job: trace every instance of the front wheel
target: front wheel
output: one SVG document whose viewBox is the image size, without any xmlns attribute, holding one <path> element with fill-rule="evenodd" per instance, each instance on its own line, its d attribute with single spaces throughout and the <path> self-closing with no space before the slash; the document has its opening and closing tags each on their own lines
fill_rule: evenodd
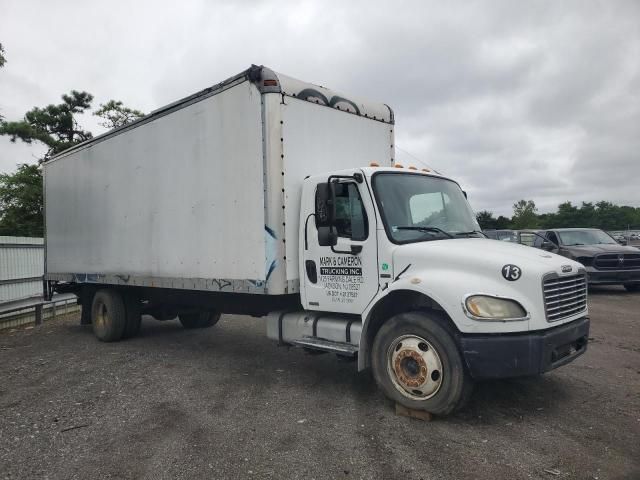
<svg viewBox="0 0 640 480">
<path fill-rule="evenodd" d="M 219 320 L 221 315 L 219 312 L 211 311 L 204 312 L 179 314 L 179 319 L 184 328 L 188 329 L 203 328 L 208 328 L 214 326 Z"/>
<path fill-rule="evenodd" d="M 393 317 L 382 326 L 374 339 L 371 362 L 374 376 L 378 385 L 388 398 L 410 409 L 427 411 L 434 414 L 446 415 L 461 407 L 467 399 L 472 389 L 472 381 L 466 371 L 463 360 L 452 336 L 441 324 L 435 315 L 422 312 L 401 313 Z"/>
<path fill-rule="evenodd" d="M 625 284 L 624 287 L 628 292 L 636 292 L 640 291 L 640 284 L 636 284 Z"/>
</svg>

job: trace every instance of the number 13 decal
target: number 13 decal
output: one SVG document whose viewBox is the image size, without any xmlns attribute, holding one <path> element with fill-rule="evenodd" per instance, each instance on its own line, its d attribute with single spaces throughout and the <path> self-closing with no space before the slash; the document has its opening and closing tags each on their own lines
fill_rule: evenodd
<svg viewBox="0 0 640 480">
<path fill-rule="evenodd" d="M 508 264 L 502 267 L 502 275 L 506 280 L 510 281 L 514 281 L 518 280 L 521 276 L 522 272 L 518 266 L 512 264 Z"/>
</svg>

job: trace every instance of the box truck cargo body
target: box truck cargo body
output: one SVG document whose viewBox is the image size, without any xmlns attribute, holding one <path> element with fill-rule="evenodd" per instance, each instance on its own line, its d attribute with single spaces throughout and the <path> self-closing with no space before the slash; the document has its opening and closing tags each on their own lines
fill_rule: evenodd
<svg viewBox="0 0 640 480">
<path fill-rule="evenodd" d="M 55 291 L 76 293 L 82 306 L 81 323 L 90 324 L 99 340 L 113 341 L 137 335 L 143 313 L 162 321 L 178 317 L 185 328 L 213 327 L 223 313 L 242 313 L 265 317 L 267 337 L 284 344 L 355 359 L 359 369 L 371 368 L 376 382 L 388 397 L 406 407 L 444 415 L 463 405 L 475 380 L 540 374 L 572 361 L 586 351 L 589 328 L 585 271 L 580 264 L 545 251 L 485 239 L 460 184 L 430 169 L 399 165 L 394 158 L 394 114 L 386 104 L 365 101 L 273 72 L 269 68 L 254 66 L 239 75 L 158 110 L 137 121 L 68 150 L 44 164 L 46 237 L 45 296 Z"/>
<path fill-rule="evenodd" d="M 44 165 L 47 227 L 46 264 L 47 279 L 57 280 L 92 279 L 103 283 L 277 295 L 299 292 L 298 251 L 297 246 L 301 179 L 309 175 L 377 162 L 391 166 L 393 150 L 393 114 L 385 105 L 346 99 L 330 91 L 277 75 L 281 91 L 269 93 L 271 87 L 250 81 L 249 72 L 151 114 L 144 119 L 65 152 Z"/>
</svg>

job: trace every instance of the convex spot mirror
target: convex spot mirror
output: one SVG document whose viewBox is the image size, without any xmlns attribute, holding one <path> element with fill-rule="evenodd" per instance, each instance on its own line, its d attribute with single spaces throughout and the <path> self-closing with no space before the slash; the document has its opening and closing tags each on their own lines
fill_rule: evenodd
<svg viewBox="0 0 640 480">
<path fill-rule="evenodd" d="M 316 226 L 320 231 L 320 227 L 329 227 L 335 224 L 336 209 L 335 196 L 336 198 L 335 187 L 335 183 L 328 182 L 326 183 L 321 183 L 317 185 L 315 200 L 315 220 Z"/>
</svg>

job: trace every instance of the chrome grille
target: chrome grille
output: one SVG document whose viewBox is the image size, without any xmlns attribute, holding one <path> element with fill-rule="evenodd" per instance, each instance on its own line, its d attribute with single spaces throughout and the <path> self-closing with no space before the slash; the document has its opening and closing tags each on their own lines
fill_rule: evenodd
<svg viewBox="0 0 640 480">
<path fill-rule="evenodd" d="M 596 256 L 594 260 L 594 265 L 596 268 L 605 270 L 608 269 L 624 270 L 629 269 L 640 269 L 640 253 L 626 253 L 622 254 L 601 254 Z"/>
<path fill-rule="evenodd" d="M 549 274 L 544 278 L 543 285 L 543 291 L 547 321 L 554 322 L 576 314 L 586 310 L 587 306 L 587 282 L 586 275 L 582 274 L 564 277 L 560 277 L 555 274 Z"/>
</svg>

